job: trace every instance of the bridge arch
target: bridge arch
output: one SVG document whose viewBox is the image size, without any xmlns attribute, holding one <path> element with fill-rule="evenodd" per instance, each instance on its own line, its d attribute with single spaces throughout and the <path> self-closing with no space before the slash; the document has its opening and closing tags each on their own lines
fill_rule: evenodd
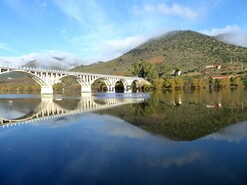
<svg viewBox="0 0 247 185">
<path fill-rule="evenodd" d="M 1 73 L 0 74 L 0 75 L 5 74 L 10 74 L 11 76 L 11 73 L 18 73 L 23 74 L 33 80 L 39 85 L 40 85 L 40 87 L 46 86 L 47 84 L 40 78 L 34 74 L 32 72 L 19 69 L 19 70 L 17 69 L 15 70 L 13 70 L 5 71 Z"/>
<path fill-rule="evenodd" d="M 142 87 L 141 82 L 141 81 L 137 79 L 136 79 L 132 81 L 130 87 L 133 93 L 134 92 L 140 92 L 141 90 L 141 85 Z"/>
<path fill-rule="evenodd" d="M 82 91 L 81 90 L 82 83 L 84 83 L 84 82 L 79 76 L 72 74 L 67 74 L 63 76 L 62 76 L 57 79 L 56 80 L 54 84 L 53 85 L 53 90 L 61 92 L 71 91 L 73 88 L 73 91 L 78 92 Z"/>
<path fill-rule="evenodd" d="M 14 73 L 15 72 L 27 74 L 27 76 L 31 78 L 36 81 L 39 85 L 44 86 L 42 85 L 46 85 L 46 83 L 40 78 L 34 74 L 28 71 L 22 70 L 9 70 L 11 71 L 7 71 L 0 73 L 3 74 Z"/>
<path fill-rule="evenodd" d="M 104 92 L 109 91 L 111 86 L 111 83 L 107 78 L 102 77 L 94 79 L 91 85 L 92 92 L 93 91 Z"/>
<path fill-rule="evenodd" d="M 115 86 L 115 92 L 122 92 L 120 93 L 127 92 L 129 90 L 129 86 L 127 80 L 123 79 L 118 79 L 117 81 L 116 79 Z"/>
</svg>

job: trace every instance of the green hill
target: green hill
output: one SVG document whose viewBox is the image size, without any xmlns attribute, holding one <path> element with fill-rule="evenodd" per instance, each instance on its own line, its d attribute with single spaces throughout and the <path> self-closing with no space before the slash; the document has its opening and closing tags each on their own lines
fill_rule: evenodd
<svg viewBox="0 0 247 185">
<path fill-rule="evenodd" d="M 159 37 L 154 38 L 133 49 L 121 56 L 113 60 L 106 62 L 101 62 L 89 65 L 79 66 L 73 69 L 74 70 L 84 72 L 91 72 L 105 74 L 124 75 L 128 74 L 128 70 L 134 62 L 143 61 L 147 61 L 154 64 L 161 63 L 165 63 L 171 66 L 179 66 L 183 72 L 197 70 L 203 70 L 206 65 L 219 64 L 225 66 L 231 64 L 247 64 L 247 48 L 242 47 L 228 44 L 224 43 L 220 41 L 215 37 L 208 36 L 203 34 L 192 31 L 173 31 L 165 34 Z"/>
</svg>

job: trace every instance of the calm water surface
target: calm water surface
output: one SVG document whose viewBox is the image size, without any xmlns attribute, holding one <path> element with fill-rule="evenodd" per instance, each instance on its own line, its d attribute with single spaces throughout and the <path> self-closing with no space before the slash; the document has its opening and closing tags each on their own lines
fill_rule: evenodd
<svg viewBox="0 0 247 185">
<path fill-rule="evenodd" d="M 27 185 L 52 184 L 124 184 L 143 185 L 148 184 L 152 185 L 167 184 L 247 184 L 247 90 L 228 90 L 219 92 L 207 92 L 164 94 L 152 94 L 149 98 L 140 96 L 136 98 L 115 96 L 70 97 L 56 96 L 52 98 L 35 95 L 0 95 L 0 185 L 23 184 Z"/>
</svg>

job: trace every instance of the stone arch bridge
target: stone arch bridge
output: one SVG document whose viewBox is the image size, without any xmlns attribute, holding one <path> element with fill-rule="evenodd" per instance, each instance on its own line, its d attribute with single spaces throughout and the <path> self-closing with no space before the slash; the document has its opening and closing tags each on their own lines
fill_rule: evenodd
<svg viewBox="0 0 247 185">
<path fill-rule="evenodd" d="M 41 86 L 41 94 L 53 94 L 53 85 L 58 83 L 62 81 L 60 80 L 65 77 L 70 76 L 74 77 L 81 86 L 81 91 L 82 93 L 87 92 L 91 92 L 91 86 L 96 80 L 100 80 L 104 82 L 106 84 L 107 88 L 107 92 L 115 92 L 115 84 L 120 81 L 121 81 L 124 87 L 124 92 L 132 92 L 131 85 L 134 81 L 135 83 L 140 84 L 145 81 L 143 78 L 135 77 L 118 76 L 110 75 L 99 74 L 87 73 L 68 71 L 57 70 L 45 69 L 26 67 L 4 66 L 0 66 L 0 74 L 4 74 L 14 72 L 18 72 L 25 73 L 34 80 Z"/>
</svg>

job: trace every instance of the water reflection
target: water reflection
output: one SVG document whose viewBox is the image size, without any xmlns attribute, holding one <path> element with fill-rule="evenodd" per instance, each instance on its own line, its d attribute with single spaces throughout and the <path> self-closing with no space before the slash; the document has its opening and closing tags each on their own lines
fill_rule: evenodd
<svg viewBox="0 0 247 185">
<path fill-rule="evenodd" d="M 61 122 L 66 117 L 71 115 L 94 111 L 95 113 L 112 115 L 131 124 L 154 134 L 157 134 L 176 141 L 193 140 L 206 136 L 218 131 L 223 128 L 236 123 L 247 120 L 247 90 L 238 89 L 231 91 L 229 90 L 217 92 L 208 92 L 202 91 L 191 93 L 178 93 L 156 94 L 152 94 L 151 98 L 147 95 L 138 94 L 133 97 L 114 96 L 114 94 L 106 96 L 103 93 L 96 96 L 85 96 L 74 98 L 55 97 L 29 98 L 0 98 L 0 126 L 7 127 L 7 126 L 40 121 L 46 119 L 54 119 Z"/>
<path fill-rule="evenodd" d="M 247 136 L 247 121 L 245 121 L 240 123 L 232 125 L 231 125 L 221 129 L 217 132 L 210 135 L 204 138 L 209 139 L 222 140 L 235 143 L 238 143 L 245 139 Z"/>
<path fill-rule="evenodd" d="M 71 98 L 56 98 L 47 96 L 40 98 L 10 98 L 0 99 L 0 126 L 4 126 L 2 127 L 13 125 L 32 122 L 39 121 L 46 119 L 52 119 L 71 115 L 75 114 L 79 114 L 87 112 L 97 111 L 103 109 L 107 109 L 126 104 L 140 103 L 144 101 L 143 97 L 134 98 L 122 97 L 115 98 L 113 97 L 107 97 L 99 96 L 101 97 L 93 96 L 83 96 L 77 99 Z"/>
<path fill-rule="evenodd" d="M 30 113 L 30 111 L 34 110 L 36 107 L 40 102 L 40 100 L 39 99 L 29 98 L 22 99 L 16 98 L 15 99 L 11 98 L 5 98 L 0 100 L 0 117 L 3 117 L 7 119 L 13 119 L 24 116 Z"/>
<path fill-rule="evenodd" d="M 8 120 L 17 121 L 32 115 L 41 115 L 42 110 L 46 118 L 53 117 L 58 110 L 64 115 L 83 109 L 88 113 L 56 118 L 55 122 L 64 122 L 64 127 L 51 127 L 54 120 L 48 119 L 37 125 L 30 124 L 14 127 L 0 129 L 0 181 L 0 185 L 19 184 L 108 184 L 116 185 L 121 184 L 132 184 L 139 185 L 150 184 L 161 185 L 166 184 L 170 185 L 179 184 L 219 184 L 223 185 L 234 184 L 246 184 L 247 156 L 247 129 L 246 114 L 246 91 L 239 92 L 233 91 L 231 92 L 222 92 L 187 94 L 153 94 L 151 98 L 138 101 L 134 99 L 125 99 L 113 98 L 118 104 L 111 103 L 112 98 L 93 97 L 89 102 L 86 98 L 56 98 L 52 99 L 29 98 L 17 98 L 7 97 L 0 99 L 1 105 L 1 111 L 7 110 L 16 112 L 19 114 L 9 116 Z M 208 108 L 207 104 L 217 104 L 220 103 L 222 107 Z M 87 112 L 90 108 L 94 112 Z M 5 114 L 0 115 L 6 118 Z"/>
<path fill-rule="evenodd" d="M 146 100 L 139 104 L 122 106 L 115 109 L 106 110 L 100 111 L 102 112 L 116 116 L 132 124 L 148 131 L 152 133 L 162 135 L 173 140 L 194 140 L 211 134 L 229 125 L 241 122 L 247 120 L 247 90 L 238 89 L 231 91 L 229 90 L 217 92 L 205 92 L 205 91 L 190 93 L 177 93 L 157 94 L 153 94 L 152 98 Z"/>
</svg>

